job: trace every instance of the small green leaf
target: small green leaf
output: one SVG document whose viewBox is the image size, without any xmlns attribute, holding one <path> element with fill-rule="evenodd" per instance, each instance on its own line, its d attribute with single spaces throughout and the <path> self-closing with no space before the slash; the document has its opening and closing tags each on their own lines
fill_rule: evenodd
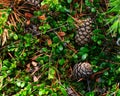
<svg viewBox="0 0 120 96">
<path fill-rule="evenodd" d="M 63 65 L 65 63 L 65 59 L 63 58 L 61 59 L 57 62 L 61 65 Z"/>
<path fill-rule="evenodd" d="M 58 50 L 62 51 L 63 50 L 63 46 L 61 45 L 57 47 L 60 49 Z"/>
<path fill-rule="evenodd" d="M 91 12 L 95 13 L 96 11 L 96 9 L 95 8 L 91 8 Z"/>
<path fill-rule="evenodd" d="M 13 34 L 15 35 L 13 36 L 14 40 L 18 40 L 18 35 L 17 34 Z"/>
<path fill-rule="evenodd" d="M 80 52 L 86 53 L 89 52 L 88 48 L 86 47 L 81 47 L 80 50 Z"/>
<path fill-rule="evenodd" d="M 53 37 L 54 44 L 55 43 L 56 43 L 60 41 L 58 37 L 57 36 Z"/>
<path fill-rule="evenodd" d="M 101 45 L 102 43 L 101 39 L 100 41 L 99 39 L 97 42 L 98 45 Z"/>
<path fill-rule="evenodd" d="M 55 70 L 53 68 L 49 68 L 48 79 L 54 79 L 55 75 Z"/>
<path fill-rule="evenodd" d="M 7 66 L 2 66 L 2 71 L 8 70 Z"/>
<path fill-rule="evenodd" d="M 57 96 L 57 93 L 52 93 L 51 96 Z"/>
<path fill-rule="evenodd" d="M 21 84 L 21 88 L 23 88 L 25 86 L 25 82 L 22 82 Z"/>
<path fill-rule="evenodd" d="M 85 96 L 95 96 L 94 92 L 87 92 L 89 93 L 85 94 Z"/>
<path fill-rule="evenodd" d="M 72 57 L 74 57 L 74 59 L 78 59 L 78 56 L 76 54 Z"/>
<path fill-rule="evenodd" d="M 71 0 L 67 0 L 68 3 L 71 3 L 73 1 Z"/>
<path fill-rule="evenodd" d="M 61 91 L 63 95 L 64 96 L 68 96 L 67 91 L 66 93 L 66 89 L 61 86 L 60 87 Z"/>
<path fill-rule="evenodd" d="M 18 87 L 21 87 L 21 82 L 20 81 L 16 81 L 18 82 L 16 83 Z"/>
<path fill-rule="evenodd" d="M 88 54 L 86 53 L 82 55 L 81 59 L 84 60 L 88 57 Z"/>
<path fill-rule="evenodd" d="M 107 76 L 110 74 L 108 72 L 104 72 L 104 75 Z"/>
</svg>

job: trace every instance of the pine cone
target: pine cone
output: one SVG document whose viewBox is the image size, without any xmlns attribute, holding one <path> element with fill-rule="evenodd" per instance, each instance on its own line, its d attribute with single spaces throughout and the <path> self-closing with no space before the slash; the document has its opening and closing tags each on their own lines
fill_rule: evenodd
<svg viewBox="0 0 120 96">
<path fill-rule="evenodd" d="M 79 28 L 77 30 L 75 38 L 75 42 L 79 45 L 83 45 L 89 43 L 91 38 L 92 32 L 91 28 L 92 30 L 92 19 L 90 18 L 85 19 L 87 20 L 83 20 L 83 22 L 81 26 L 79 26 Z"/>
<path fill-rule="evenodd" d="M 75 64 L 73 68 L 72 76 L 74 80 L 79 80 L 81 78 L 88 78 L 91 74 L 92 76 L 93 71 L 92 70 L 91 64 L 90 64 L 86 62 L 81 63 L 81 61 L 79 64 Z"/>
<path fill-rule="evenodd" d="M 26 0 L 27 2 L 33 5 L 38 6 L 39 6 L 39 4 L 44 0 Z"/>
</svg>

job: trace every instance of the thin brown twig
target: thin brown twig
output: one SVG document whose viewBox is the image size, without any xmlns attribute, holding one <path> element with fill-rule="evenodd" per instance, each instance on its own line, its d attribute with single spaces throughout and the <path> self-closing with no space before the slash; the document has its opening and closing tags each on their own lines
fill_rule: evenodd
<svg viewBox="0 0 120 96">
<path fill-rule="evenodd" d="M 91 77 L 92 79 L 96 77 L 94 76 L 104 73 L 104 71 L 106 71 L 110 69 L 111 68 L 108 68 L 104 69 L 98 72 L 94 73 Z"/>
<path fill-rule="evenodd" d="M 84 96 L 82 94 L 78 94 L 72 86 L 70 86 L 70 87 L 74 93 L 78 96 Z"/>
<path fill-rule="evenodd" d="M 73 48 L 70 44 L 67 44 L 67 47 L 73 51 L 75 52 L 73 53 L 77 53 L 77 50 Z"/>
<path fill-rule="evenodd" d="M 69 14 L 66 14 L 69 16 L 77 23 L 80 25 L 84 24 L 83 23 L 83 21 L 82 20 L 78 20 Z"/>
<path fill-rule="evenodd" d="M 100 59 L 100 60 L 111 63 L 120 65 L 120 63 L 119 62 L 115 62 L 108 60 Z"/>
<path fill-rule="evenodd" d="M 81 4 L 80 9 L 80 13 L 82 13 L 82 8 L 83 0 L 81 0 L 80 4 L 81 2 L 80 6 Z"/>
</svg>

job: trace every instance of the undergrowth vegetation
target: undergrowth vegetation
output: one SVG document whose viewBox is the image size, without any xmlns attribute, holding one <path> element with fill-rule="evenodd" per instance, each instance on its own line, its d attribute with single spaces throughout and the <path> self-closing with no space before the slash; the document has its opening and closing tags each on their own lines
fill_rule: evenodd
<svg viewBox="0 0 120 96">
<path fill-rule="evenodd" d="M 32 2 L 27 3 L 28 0 L 15 0 L 12 7 L 12 3 L 7 6 L 0 2 L 0 96 L 120 96 L 120 91 L 119 87 L 120 81 L 119 82 L 120 74 L 120 12 L 120 4 L 119 0 L 43 0 L 37 5 Z M 76 32 L 80 22 L 89 17 L 91 17 L 93 21 L 92 26 L 92 34 L 90 42 L 81 46 L 75 43 L 75 38 Z M 71 77 L 73 66 L 80 62 L 89 62 L 92 66 L 93 73 L 91 77 L 87 81 L 83 79 L 78 81 Z M 69 87 L 72 90 L 68 90 Z M 74 93 L 75 95 L 70 95 Z M 3 0 L 4 2 L 7 0 Z M 82 38 L 85 39 L 86 37 Z"/>
</svg>

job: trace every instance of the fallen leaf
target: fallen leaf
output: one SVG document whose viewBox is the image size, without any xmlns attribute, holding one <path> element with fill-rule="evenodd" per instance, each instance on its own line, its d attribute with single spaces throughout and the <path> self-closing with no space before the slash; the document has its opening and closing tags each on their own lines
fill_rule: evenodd
<svg viewBox="0 0 120 96">
<path fill-rule="evenodd" d="M 34 74 L 33 79 L 33 81 L 36 82 L 38 81 L 38 79 Z"/>
<path fill-rule="evenodd" d="M 34 67 L 37 66 L 38 63 L 34 61 L 31 62 L 31 63 Z"/>
<path fill-rule="evenodd" d="M 38 16 L 38 19 L 42 20 L 46 20 L 45 14 L 44 14 L 40 16 Z"/>
<path fill-rule="evenodd" d="M 48 9 L 48 5 L 46 4 L 42 5 L 41 5 L 40 9 L 43 10 L 44 10 Z"/>
<path fill-rule="evenodd" d="M 30 20 L 27 20 L 26 23 L 26 25 L 30 25 Z"/>
<path fill-rule="evenodd" d="M 47 44 L 50 46 L 52 44 L 52 40 L 51 39 L 47 39 Z"/>
<path fill-rule="evenodd" d="M 25 13 L 25 18 L 27 19 L 29 19 L 34 16 L 30 13 Z"/>
<path fill-rule="evenodd" d="M 34 69 L 35 72 L 39 70 L 39 67 L 37 66 L 34 67 L 35 71 Z"/>
<path fill-rule="evenodd" d="M 26 66 L 27 68 L 25 70 L 26 72 L 30 72 L 30 64 L 29 62 Z"/>
<path fill-rule="evenodd" d="M 65 32 L 58 32 L 58 35 L 62 37 L 65 36 Z"/>
</svg>

